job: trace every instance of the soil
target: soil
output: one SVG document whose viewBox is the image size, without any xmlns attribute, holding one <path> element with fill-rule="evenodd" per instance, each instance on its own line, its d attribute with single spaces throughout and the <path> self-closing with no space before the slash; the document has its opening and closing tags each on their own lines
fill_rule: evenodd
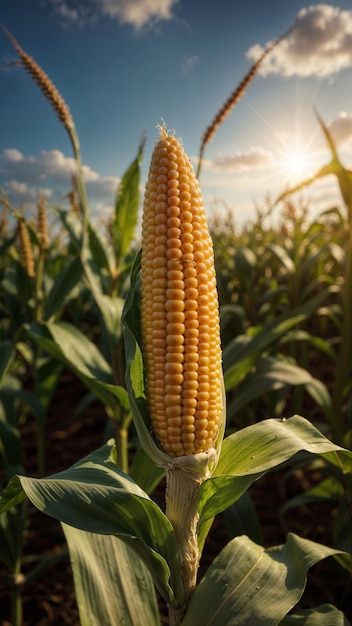
<svg viewBox="0 0 352 626">
<path fill-rule="evenodd" d="M 79 626 L 80 622 L 75 596 L 71 568 L 62 531 L 58 522 L 36 511 L 31 517 L 25 543 L 24 558 L 31 554 L 53 556 L 52 565 L 35 578 L 23 585 L 23 626 Z M 265 547 L 282 544 L 288 531 L 292 531 L 303 537 L 329 545 L 333 545 L 332 528 L 335 511 L 333 505 L 319 503 L 294 509 L 282 516 L 278 513 L 283 504 L 320 478 L 315 472 L 304 472 L 300 470 L 284 481 L 285 473 L 281 471 L 266 476 L 252 486 L 250 491 L 259 519 Z M 92 405 L 74 420 L 72 413 L 86 392 L 82 386 L 71 374 L 67 373 L 54 400 L 47 422 L 46 442 L 47 460 L 47 475 L 63 470 L 102 445 L 107 418 L 103 408 L 98 404 Z M 307 586 L 298 608 L 314 607 L 324 603 L 331 603 L 344 612 L 351 622 L 352 616 L 349 594 L 344 594 L 347 578 L 346 572 L 330 557 L 316 565 L 309 572 Z M 208 537 L 200 568 L 200 576 L 229 539 L 222 516 L 218 516 L 215 521 Z M 36 476 L 36 425 L 29 418 L 21 429 L 25 467 L 28 475 Z M 0 563 L 0 626 L 11 626 L 10 615 L 10 596 L 9 575 L 4 565 Z M 167 624 L 167 610 L 160 601 L 163 624 Z M 23 573 L 27 574 L 34 564 L 24 564 Z"/>
</svg>

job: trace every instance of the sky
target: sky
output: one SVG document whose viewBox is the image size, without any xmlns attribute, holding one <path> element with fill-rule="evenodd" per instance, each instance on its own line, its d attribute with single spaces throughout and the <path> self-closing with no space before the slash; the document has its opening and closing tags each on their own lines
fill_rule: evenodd
<svg viewBox="0 0 352 626">
<path fill-rule="evenodd" d="M 235 223 L 242 227 L 257 218 L 257 209 L 266 210 L 283 190 L 328 163 L 330 158 L 316 115 L 317 111 L 332 132 L 343 164 L 352 169 L 352 0 L 314 2 L 295 0 L 99 0 L 0 0 L 0 21 L 51 78 L 70 108 L 79 137 L 93 219 L 104 219 L 111 214 L 120 178 L 135 157 L 143 133 L 147 137 L 142 165 L 141 196 L 147 175 L 151 153 L 158 134 L 157 125 L 163 121 L 182 139 L 183 147 L 196 168 L 201 138 L 216 114 L 267 45 L 295 24 L 295 28 L 269 55 L 240 101 L 220 126 L 205 150 L 200 182 L 206 210 L 209 216 L 231 212 Z M 0 186 L 14 207 L 32 211 L 39 193 L 45 195 L 49 204 L 66 206 L 74 165 L 71 146 L 66 132 L 36 85 L 17 62 L 18 58 L 4 32 L 0 31 Z M 313 215 L 334 205 L 343 206 L 334 177 L 328 177 L 295 196 L 296 202 L 307 202 Z"/>
</svg>

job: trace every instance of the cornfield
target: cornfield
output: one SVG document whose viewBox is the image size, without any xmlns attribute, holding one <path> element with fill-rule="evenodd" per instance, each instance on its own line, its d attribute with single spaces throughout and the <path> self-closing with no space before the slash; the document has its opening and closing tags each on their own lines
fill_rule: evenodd
<svg viewBox="0 0 352 626">
<path fill-rule="evenodd" d="M 157 164 L 152 161 L 145 197 L 145 215 L 142 255 L 138 227 L 140 167 L 146 147 L 143 138 L 120 183 L 110 221 L 98 226 L 91 219 L 76 130 L 67 105 L 47 75 L 7 32 L 22 63 L 47 98 L 69 136 L 77 167 L 69 194 L 71 209 L 50 206 L 39 196 L 36 217 L 27 216 L 25 208 L 12 206 L 3 194 L 0 232 L 0 448 L 2 493 L 0 500 L 1 619 L 3 625 L 76 624 L 111 626 L 118 623 L 155 625 L 256 624 L 349 624 L 352 575 L 351 491 L 352 459 L 352 173 L 342 166 L 326 125 L 318 119 L 333 160 L 313 177 L 276 199 L 281 218 L 274 225 L 266 211 L 258 211 L 256 221 L 239 229 L 230 214 L 209 218 L 209 239 L 196 177 L 177 140 L 163 129 Z M 342 202 L 328 207 L 313 221 L 308 207 L 297 205 L 292 194 L 327 173 L 338 177 Z M 253 78 L 260 60 L 214 119 L 201 141 L 198 174 L 205 146 Z M 63 568 L 76 598 L 58 603 L 54 577 Z M 308 570 L 324 559 L 318 585 L 304 598 Z M 257 505 L 267 498 L 272 507 L 270 521 L 275 530 L 272 543 Z M 33 608 L 32 583 L 49 586 L 48 595 Z M 155 255 L 153 227 L 161 224 Z M 36 550 L 49 528 L 48 544 Z M 310 510 L 314 520 L 320 524 L 306 525 Z M 187 366 L 199 376 L 186 377 Z M 220 337 L 223 377 L 220 370 Z"/>
</svg>

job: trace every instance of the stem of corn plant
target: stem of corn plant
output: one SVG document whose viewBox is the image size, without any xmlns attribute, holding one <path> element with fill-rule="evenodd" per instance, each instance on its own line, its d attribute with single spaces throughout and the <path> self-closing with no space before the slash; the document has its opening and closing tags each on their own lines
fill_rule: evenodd
<svg viewBox="0 0 352 626">
<path fill-rule="evenodd" d="M 22 626 L 23 620 L 23 611 L 22 588 L 25 578 L 21 571 L 23 560 L 23 552 L 24 532 L 28 511 L 28 502 L 24 501 L 18 508 L 18 515 L 16 519 L 16 561 L 12 572 L 11 597 L 11 622 L 12 626 Z"/>
<path fill-rule="evenodd" d="M 117 406 L 113 409 L 106 407 L 106 411 L 109 418 L 114 425 L 116 434 L 117 460 L 117 464 L 122 471 L 127 474 L 129 473 L 129 459 L 128 452 L 129 448 L 128 444 L 129 430 L 129 426 L 132 419 L 132 412 L 125 410 L 120 406 Z"/>
<path fill-rule="evenodd" d="M 334 420 L 335 434 L 337 443 L 343 444 L 344 434 L 346 430 L 344 417 L 345 413 L 343 409 L 345 388 L 347 383 L 350 379 L 351 373 L 352 337 L 352 240 L 352 225 L 350 222 L 348 247 L 346 257 L 346 266 L 345 281 L 343 295 L 343 318 L 341 336 L 341 343 L 337 363 L 335 381 L 332 396 L 332 403 Z M 352 205 L 349 209 L 352 215 Z"/>
<path fill-rule="evenodd" d="M 46 251 L 40 246 L 38 261 L 34 280 L 35 302 L 35 318 L 37 322 L 41 323 L 43 319 L 43 295 L 42 291 L 43 287 L 43 280 L 45 264 Z M 38 474 L 41 478 L 46 474 L 45 452 L 45 425 L 41 420 L 37 420 L 37 464 Z M 36 374 L 37 370 L 36 365 L 40 357 L 41 350 L 38 348 L 35 355 L 34 365 L 34 377 L 36 380 Z"/>
<path fill-rule="evenodd" d="M 195 590 L 200 557 L 200 552 L 198 547 L 197 526 L 199 517 L 196 505 L 198 490 L 202 480 L 198 477 L 188 473 L 182 466 L 172 466 L 166 469 L 166 514 L 174 529 L 178 542 L 181 574 L 183 578 L 186 603 L 183 609 L 176 610 L 169 606 L 169 620 L 170 626 L 178 626 L 182 620 L 190 598 Z"/>
<path fill-rule="evenodd" d="M 124 473 L 129 474 L 128 447 L 128 427 L 121 426 L 123 427 L 117 428 L 117 452 L 118 464 L 120 468 Z"/>
<path fill-rule="evenodd" d="M 19 557 L 16 567 L 15 571 L 12 578 L 11 601 L 11 612 L 12 626 L 22 626 L 23 618 L 22 586 L 24 577 L 21 573 L 21 560 Z"/>
</svg>

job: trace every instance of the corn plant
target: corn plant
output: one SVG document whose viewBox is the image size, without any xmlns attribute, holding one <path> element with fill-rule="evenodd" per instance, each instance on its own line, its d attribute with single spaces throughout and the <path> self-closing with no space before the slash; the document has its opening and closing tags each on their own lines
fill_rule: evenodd
<svg viewBox="0 0 352 626">
<path fill-rule="evenodd" d="M 61 373 L 61 364 L 26 341 L 25 324 L 41 318 L 46 285 L 45 274 L 45 258 L 48 253 L 50 244 L 47 234 L 46 221 L 46 211 L 42 198 L 38 203 L 38 224 L 30 224 L 22 214 L 18 213 L 6 202 L 5 207 L 16 218 L 15 227 L 3 233 L 0 258 L 1 268 L 1 337 L 0 346 L 1 364 L 0 387 L 0 454 L 2 473 L 1 480 L 2 486 L 17 472 L 25 473 L 20 430 L 27 419 L 34 418 L 37 432 L 37 475 L 45 475 L 45 426 L 49 406 Z M 23 551 L 30 514 L 30 509 L 25 502 L 15 511 L 11 511 L 1 516 L 0 529 L 0 555 L 10 573 L 12 609 L 13 623 L 21 623 L 22 615 L 21 598 Z M 43 556 L 37 559 L 43 568 L 51 559 Z M 63 555 L 56 554 L 54 560 Z"/>
<path fill-rule="evenodd" d="M 24 472 L 19 430 L 25 419 L 34 417 L 38 431 L 37 472 L 39 476 L 45 475 L 45 430 L 50 403 L 64 367 L 70 368 L 84 383 L 90 393 L 82 404 L 98 397 L 113 425 L 119 450 L 119 462 L 126 471 L 128 464 L 128 428 L 132 417 L 126 390 L 122 387 L 124 364 L 121 325 L 121 315 L 130 263 L 130 247 L 136 223 L 139 200 L 139 167 L 143 151 L 144 139 L 140 144 L 136 158 L 123 176 L 117 193 L 109 243 L 93 228 L 90 218 L 88 200 L 82 171 L 78 137 L 67 105 L 49 78 L 33 59 L 21 48 L 9 32 L 4 29 L 26 69 L 37 83 L 67 131 L 72 145 L 77 166 L 69 212 L 51 206 L 51 211 L 61 225 L 61 234 L 67 242 L 60 253 L 49 237 L 47 209 L 43 199 L 39 198 L 37 223 L 30 222 L 23 211 L 18 211 L 2 196 L 2 203 L 17 222 L 18 230 L 13 234 L 2 227 L 1 266 L 2 291 L 1 300 L 2 317 L 0 327 L 1 336 L 0 419 L 1 458 L 4 471 L 2 482 L 7 482 L 16 471 Z M 24 583 L 53 559 L 43 559 L 25 577 L 22 573 L 25 533 L 32 509 L 21 505 L 17 512 L 5 513 L 1 518 L 1 531 L 3 538 L 0 554 L 11 574 L 12 604 L 12 622 L 19 625 L 22 619 L 21 590 Z M 97 339 L 91 331 L 87 337 L 83 330 L 88 307 L 91 326 L 102 326 L 100 351 L 97 346 Z M 124 237 L 117 236 L 121 230 Z"/>
<path fill-rule="evenodd" d="M 0 510 L 7 511 L 28 497 L 37 508 L 61 521 L 70 551 L 82 624 L 140 623 L 141 613 L 145 624 L 160 624 L 153 583 L 167 605 L 170 625 L 219 624 L 289 624 L 291 618 L 285 618 L 303 594 L 308 568 L 323 558 L 335 555 L 347 569 L 351 569 L 351 558 L 348 554 L 290 534 L 285 544 L 266 550 L 244 536 L 234 538 L 215 559 L 201 581 L 197 583 L 198 564 L 214 517 L 237 500 L 253 482 L 301 450 L 329 459 L 334 466 L 343 467 L 347 476 L 351 471 L 351 453 L 328 440 L 303 418 L 296 416 L 287 420 L 271 419 L 243 429 L 224 438 L 225 410 L 220 363 L 221 358 L 212 248 L 206 224 L 198 182 L 180 143 L 162 127 L 161 136 L 153 151 L 144 205 L 144 253 L 136 258 L 132 271 L 130 291 L 124 307 L 123 320 L 127 370 L 126 379 L 135 425 L 141 445 L 150 461 L 162 467 L 166 477 L 166 509 L 164 514 L 142 487 L 151 480 L 146 476 L 140 485 L 118 467 L 115 444 L 110 442 L 66 471 L 47 478 L 36 479 L 17 475 L 2 492 Z M 303 622 L 327 618 L 343 624 L 344 617 L 336 608 L 324 605 L 295 617 Z M 153 223 L 160 226 L 157 245 L 150 246 Z"/>
<path fill-rule="evenodd" d="M 222 330 L 224 350 L 224 376 L 228 399 L 228 426 L 243 426 L 271 416 L 301 412 L 326 433 L 335 434 L 335 413 L 332 400 L 333 378 L 330 373 L 336 370 L 343 320 L 342 293 L 348 233 L 341 210 L 333 207 L 313 220 L 309 219 L 305 210 L 295 210 L 284 195 L 285 203 L 282 220 L 275 229 L 269 226 L 264 227 L 261 214 L 256 223 L 238 235 L 231 226 L 217 224 L 215 232 L 215 244 L 217 272 L 220 277 L 220 291 Z M 334 545 L 351 551 L 351 541 L 349 504 L 351 496 L 351 487 L 343 472 L 327 464 L 320 464 L 321 483 L 286 504 L 283 511 L 290 511 L 293 506 L 309 502 L 326 501 L 334 504 L 338 511 L 333 526 Z M 248 497 L 239 505 L 231 508 L 225 515 L 233 525 L 247 528 L 249 520 L 258 528 L 253 507 Z M 297 463 L 292 463 L 287 475 L 291 476 L 302 462 L 301 457 Z M 348 430 L 343 441 L 350 448 Z M 311 464 L 309 459 L 303 466 Z"/>
<path fill-rule="evenodd" d="M 239 234 L 225 224 L 218 225 L 214 236 L 215 260 L 219 284 L 222 341 L 224 353 L 224 368 L 225 386 L 228 393 L 228 423 L 245 425 L 272 415 L 281 415 L 292 398 L 292 386 L 295 409 L 303 409 L 302 390 L 316 402 L 316 412 L 331 420 L 332 408 L 328 390 L 320 379 L 321 367 L 318 371 L 319 378 L 312 373 L 312 364 L 309 359 L 311 353 L 319 353 L 327 363 L 334 358 L 330 327 L 324 331 L 326 312 L 335 310 L 336 323 L 335 334 L 339 333 L 338 323 L 340 319 L 339 302 L 340 286 L 338 281 L 344 256 L 340 241 L 331 241 L 331 235 L 324 222 L 303 225 L 295 214 L 291 215 L 292 232 L 287 218 L 282 221 L 290 233 L 283 241 L 284 233 L 263 226 L 260 220 Z"/>
<path fill-rule="evenodd" d="M 346 239 L 342 255 L 343 281 L 340 292 L 341 321 L 339 328 L 339 335 L 334 357 L 335 366 L 335 376 L 330 386 L 328 400 L 331 408 L 329 423 L 333 439 L 342 442 L 349 448 L 351 447 L 351 406 L 352 340 L 351 326 L 352 302 L 352 175 L 341 163 L 330 132 L 318 115 L 319 122 L 331 152 L 332 158 L 331 163 L 321 168 L 311 179 L 302 181 L 299 186 L 286 191 L 278 200 L 282 200 L 295 191 L 311 184 L 318 179 L 332 173 L 337 177 L 341 193 L 347 212 L 347 219 L 338 221 L 342 232 L 346 231 Z M 334 527 L 334 545 L 342 546 L 351 552 L 352 546 L 352 537 L 350 523 L 351 482 L 349 476 L 345 476 L 342 468 L 331 467 L 329 460 L 323 470 L 322 481 L 302 495 L 296 497 L 285 505 L 286 510 L 304 502 L 308 503 L 314 501 L 336 501 L 338 505 L 336 519 Z"/>
<path fill-rule="evenodd" d="M 117 431 L 117 439 L 120 450 L 119 461 L 126 471 L 128 462 L 127 447 L 127 434 L 131 416 L 127 394 L 123 386 L 123 372 L 124 368 L 122 344 L 121 313 L 124 301 L 126 281 L 130 260 L 129 248 L 134 236 L 139 202 L 139 188 L 140 166 L 144 144 L 144 137 L 140 143 L 136 157 L 123 176 L 117 194 L 114 214 L 111 227 L 111 242 L 107 241 L 91 223 L 89 203 L 81 164 L 80 145 L 73 118 L 65 101 L 45 72 L 19 45 L 9 31 L 2 27 L 19 56 L 23 66 L 32 77 L 50 103 L 69 136 L 76 163 L 76 172 L 74 177 L 77 213 L 52 207 L 68 235 L 72 254 L 48 293 L 39 318 L 26 326 L 27 337 L 62 364 L 71 368 L 90 390 L 103 404 Z M 99 314 L 98 321 L 102 329 L 101 352 L 97 348 L 96 343 L 71 323 L 61 320 L 58 311 L 66 302 L 79 281 L 92 299 Z"/>
<path fill-rule="evenodd" d="M 342 259 L 344 279 L 341 293 L 342 323 L 337 362 L 336 374 L 331 394 L 334 419 L 334 437 L 341 442 L 346 441 L 348 446 L 351 440 L 350 431 L 351 383 L 351 374 L 352 334 L 350 321 L 352 313 L 352 292 L 351 288 L 352 280 L 352 173 L 342 165 L 329 130 L 318 115 L 319 122 L 331 152 L 332 160 L 328 165 L 324 166 L 313 176 L 308 180 L 304 180 L 296 187 L 287 191 L 278 198 L 277 202 L 285 198 L 290 194 L 329 174 L 334 174 L 337 178 L 342 196 L 347 212 L 347 220 L 344 225 L 347 229 L 347 236 L 345 246 L 342 255 Z"/>
<path fill-rule="evenodd" d="M 77 256 L 72 260 L 85 294 L 96 305 L 103 330 L 103 352 L 72 324 L 60 320 L 60 308 L 72 292 L 70 265 L 64 268 L 40 310 L 40 318 L 24 326 L 28 337 L 45 354 L 70 367 L 103 404 L 117 424 L 119 436 L 61 473 L 35 479 L 24 475 L 20 457 L 0 498 L 2 539 L 23 531 L 18 522 L 29 501 L 38 509 L 60 521 L 69 547 L 81 622 L 87 625 L 136 624 L 159 625 L 158 596 L 166 603 L 171 626 L 203 624 L 240 624 L 347 623 L 341 612 L 328 604 L 288 617 L 304 591 L 308 569 L 323 558 L 334 556 L 348 572 L 352 572 L 351 555 L 341 548 L 330 548 L 290 534 L 285 544 L 266 550 L 245 536 L 235 537 L 221 552 L 198 583 L 198 567 L 213 518 L 241 498 L 251 484 L 301 451 L 325 460 L 348 481 L 351 473 L 351 452 L 328 440 L 303 417 L 295 416 L 287 420 L 269 419 L 224 437 L 226 404 L 222 378 L 219 321 L 213 254 L 198 182 L 180 143 L 163 128 L 153 152 L 144 203 L 143 232 L 143 253 L 136 257 L 131 274 L 131 287 L 124 303 L 120 293 L 135 222 L 139 166 L 143 146 L 122 181 L 115 216 L 112 247 L 108 249 L 91 224 L 77 136 L 70 110 L 48 77 L 7 32 L 24 65 L 52 105 L 69 134 L 77 165 L 76 180 L 80 216 L 55 210 L 69 235 L 71 247 Z M 142 453 L 127 475 L 126 430 L 132 413 Z M 296 310 L 293 320 L 282 319 L 269 330 L 272 338 L 277 339 L 306 316 L 308 311 Z M 163 474 L 166 478 L 165 513 L 149 495 Z M 18 592 L 21 575 L 21 560 L 7 552 L 4 557 L 14 577 L 14 590 Z M 122 333 L 124 337 L 127 394 L 122 384 L 120 353 Z M 12 619 L 14 626 L 21 625 L 21 607 L 15 592 Z M 246 355 L 251 359 L 268 345 L 259 332 L 255 350 Z M 12 364 L 7 344 L 1 348 L 6 358 L 4 374 Z M 225 380 L 234 374 L 232 366 L 225 373 Z M 129 212 L 131 196 L 134 211 Z"/>
</svg>

